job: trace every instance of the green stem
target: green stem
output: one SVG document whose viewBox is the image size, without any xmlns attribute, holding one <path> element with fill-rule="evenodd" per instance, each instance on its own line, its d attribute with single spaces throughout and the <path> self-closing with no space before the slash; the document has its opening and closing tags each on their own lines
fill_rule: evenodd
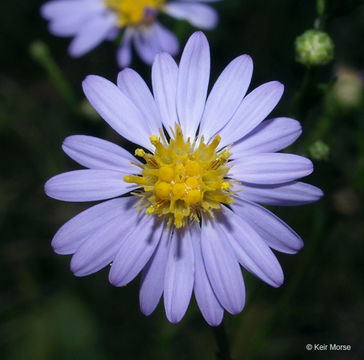
<svg viewBox="0 0 364 360">
<path fill-rule="evenodd" d="M 216 327 L 213 327 L 215 340 L 217 344 L 218 350 L 216 353 L 216 359 L 219 360 L 232 360 L 230 353 L 230 348 L 228 339 L 223 322 L 220 326 Z"/>
<path fill-rule="evenodd" d="M 53 85 L 57 90 L 65 101 L 71 108 L 76 114 L 78 111 L 78 101 L 74 93 L 71 85 L 68 80 L 64 75 L 55 61 L 52 56 L 46 44 L 40 41 L 34 41 L 30 46 L 29 50 L 32 57 L 35 61 L 39 63 L 41 67 L 45 70 L 50 80 Z"/>
<path fill-rule="evenodd" d="M 316 19 L 314 25 L 315 28 L 319 30 L 324 30 L 325 16 L 326 4 L 326 0 L 317 0 L 316 3 L 316 8 L 318 17 Z"/>
</svg>

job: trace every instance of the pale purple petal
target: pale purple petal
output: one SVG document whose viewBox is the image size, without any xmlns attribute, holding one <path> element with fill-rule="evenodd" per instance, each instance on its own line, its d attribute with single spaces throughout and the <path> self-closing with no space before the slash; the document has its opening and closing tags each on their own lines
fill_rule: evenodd
<svg viewBox="0 0 364 360">
<path fill-rule="evenodd" d="M 162 125 L 159 113 L 154 99 L 148 87 L 144 81 L 137 72 L 129 68 L 126 68 L 119 73 L 117 80 L 117 85 L 122 92 L 131 100 L 138 109 L 142 115 L 144 119 L 145 123 L 147 123 L 152 135 L 153 134 L 158 135 Z"/>
<path fill-rule="evenodd" d="M 294 154 L 278 153 L 265 153 L 261 154 L 247 156 L 231 162 L 232 167 L 229 171 L 229 176 L 237 180 L 255 184 L 278 184 L 291 181 L 311 174 L 313 170 L 313 163 L 308 159 Z"/>
<path fill-rule="evenodd" d="M 142 313 L 148 316 L 154 311 L 158 304 L 163 292 L 164 286 L 164 281 L 170 243 L 171 232 L 163 231 L 161 239 L 155 252 L 143 271 L 139 296 L 140 306 Z"/>
<path fill-rule="evenodd" d="M 208 41 L 202 32 L 195 32 L 189 39 L 184 49 L 181 59 L 179 68 L 177 90 L 177 111 L 184 136 L 194 138 L 202 115 L 204 110 L 208 86 L 210 70 L 210 53 Z"/>
<path fill-rule="evenodd" d="M 91 50 L 101 43 L 104 40 L 115 25 L 115 19 L 113 14 L 107 14 L 95 17 L 89 21 L 87 21 L 72 41 L 69 48 L 69 54 L 74 57 L 78 57 L 83 55 Z"/>
<path fill-rule="evenodd" d="M 178 323 L 183 317 L 188 307 L 193 289 L 194 277 L 194 257 L 190 234 L 188 231 L 175 229 L 171 241 L 171 245 L 169 251 L 164 282 L 164 303 L 167 319 L 173 323 Z"/>
<path fill-rule="evenodd" d="M 273 287 L 277 287 L 281 286 L 284 280 L 284 277 L 282 269 L 277 259 L 266 243 L 250 224 L 242 217 L 227 209 L 226 210 L 224 215 L 225 217 L 225 221 L 221 222 L 221 229 L 225 232 L 225 237 L 229 242 L 232 247 L 239 262 L 244 268 Z"/>
<path fill-rule="evenodd" d="M 276 118 L 264 121 L 246 136 L 237 142 L 233 144 L 229 150 L 232 160 L 246 155 L 261 153 L 276 152 L 281 150 L 292 144 L 302 133 L 302 129 L 300 123 L 293 119 L 281 117 L 283 118 Z"/>
<path fill-rule="evenodd" d="M 246 96 L 229 122 L 219 133 L 221 136 L 222 140 L 220 144 L 221 147 L 231 144 L 245 136 L 263 121 L 275 107 L 279 101 L 284 91 L 284 86 L 280 83 L 276 81 L 272 81 L 264 84 L 255 89 Z"/>
<path fill-rule="evenodd" d="M 129 236 L 130 232 L 133 232 L 136 227 L 143 226 L 143 221 L 147 215 L 143 214 L 137 213 L 135 208 L 129 208 L 119 217 L 115 217 L 91 234 L 83 243 L 73 256 L 71 262 L 71 269 L 76 276 L 85 276 L 98 271 L 111 263 L 114 259 L 119 249 L 124 238 Z"/>
<path fill-rule="evenodd" d="M 49 27 L 49 31 L 53 34 L 59 36 L 72 36 L 79 32 L 86 23 L 101 15 L 104 10 L 104 8 L 100 2 L 93 2 L 90 4 L 85 5 L 85 1 L 67 1 L 62 0 L 58 1 L 53 1 L 43 4 L 40 10 L 43 17 L 50 20 Z"/>
<path fill-rule="evenodd" d="M 117 217 L 119 218 L 123 216 L 128 209 L 135 208 L 138 199 L 134 197 L 129 197 L 125 198 L 120 198 L 109 200 L 93 206 L 74 217 L 63 225 L 56 233 L 52 241 L 52 246 L 55 252 L 62 255 L 69 254 L 73 254 L 88 237 L 110 220 Z"/>
<path fill-rule="evenodd" d="M 154 149 L 149 140 L 152 133 L 148 125 L 143 116 L 131 100 L 126 96 L 122 92 L 115 84 L 99 76 L 89 75 L 83 82 L 83 90 L 88 100 L 95 109 L 106 122 L 123 137 L 152 151 Z"/>
<path fill-rule="evenodd" d="M 141 28 L 135 33 L 133 37 L 134 45 L 136 51 L 141 59 L 147 64 L 152 64 L 156 55 L 160 50 L 158 44 L 157 39 L 155 35 L 153 26 L 149 26 L 145 28 Z"/>
<path fill-rule="evenodd" d="M 123 37 L 120 45 L 117 51 L 117 61 L 118 65 L 122 68 L 130 65 L 132 59 L 132 55 L 131 42 L 133 33 L 130 29 L 126 29 L 123 35 Z"/>
<path fill-rule="evenodd" d="M 74 1 L 66 0 L 60 0 L 56 1 L 50 1 L 42 5 L 40 9 L 42 16 L 47 19 L 50 20 L 65 18 L 76 15 L 78 16 L 89 15 L 96 13 L 99 13 L 104 10 L 104 6 L 103 6 L 101 1 L 96 1 L 85 3 L 85 1 L 79 0 L 72 0 Z"/>
<path fill-rule="evenodd" d="M 244 200 L 245 199 L 251 201 L 268 205 L 291 206 L 303 205 L 317 201 L 323 196 L 322 190 L 312 185 L 306 183 L 293 181 L 288 183 L 269 185 L 259 185 L 244 183 L 235 187 L 234 190 L 243 190 L 235 195 Z"/>
<path fill-rule="evenodd" d="M 177 86 L 178 68 L 172 57 L 166 53 L 159 53 L 155 58 L 152 69 L 152 80 L 154 96 L 160 113 L 163 125 L 171 136 L 171 130 L 178 121 L 176 107 L 176 98 Z"/>
<path fill-rule="evenodd" d="M 136 51 L 141 59 L 147 64 L 152 64 L 156 54 L 160 51 L 157 45 L 157 39 L 153 36 L 154 34 L 151 27 L 146 28 L 135 33 L 133 37 L 134 45 Z"/>
<path fill-rule="evenodd" d="M 244 306 L 245 300 L 245 290 L 243 277 L 238 262 L 230 244 L 226 240 L 220 228 L 212 221 L 206 221 L 202 224 L 201 245 L 203 258 L 207 274 L 214 292 L 221 305 L 229 312 L 233 314 L 241 312 Z"/>
<path fill-rule="evenodd" d="M 179 19 L 183 19 L 188 21 L 194 26 L 203 29 L 211 29 L 215 28 L 218 22 L 218 16 L 215 10 L 208 6 L 202 4 L 196 3 L 168 2 L 165 6 L 164 11 L 169 15 L 175 18 Z"/>
<path fill-rule="evenodd" d="M 174 56 L 179 52 L 179 42 L 177 38 L 173 32 L 163 26 L 158 22 L 155 22 L 153 25 L 154 38 L 155 37 L 158 45 L 159 51 L 160 52 L 166 52 Z"/>
<path fill-rule="evenodd" d="M 134 42 L 135 48 L 142 60 L 148 64 L 152 64 L 155 57 L 159 52 L 167 52 L 172 55 L 176 55 L 179 49 L 179 45 L 178 40 L 173 33 L 169 30 L 165 28 L 157 22 L 147 27 L 141 28 L 135 33 L 134 38 Z"/>
<path fill-rule="evenodd" d="M 45 187 L 45 191 L 48 196 L 59 200 L 75 202 L 79 202 L 103 200 L 115 197 L 123 194 L 135 189 L 138 185 L 126 183 L 123 179 L 124 174 L 122 172 L 110 170 L 77 170 L 64 173 L 55 176 L 46 182 Z"/>
<path fill-rule="evenodd" d="M 243 55 L 234 59 L 223 71 L 215 83 L 208 97 L 204 113 L 201 121 L 199 133 L 207 140 L 218 132 L 222 128 L 223 128 L 233 115 L 244 97 L 249 86 L 251 80 L 253 69 L 253 62 L 249 55 Z"/>
<path fill-rule="evenodd" d="M 164 230 L 164 225 L 160 220 L 153 216 L 145 215 L 146 217 L 141 224 L 134 229 L 128 236 L 121 240 L 120 248 L 113 261 L 109 274 L 109 281 L 115 286 L 124 286 L 134 279 L 144 267 L 153 254 L 161 238 L 162 233 Z"/>
<path fill-rule="evenodd" d="M 218 326 L 222 322 L 224 311 L 213 291 L 207 275 L 201 252 L 201 230 L 199 225 L 193 224 L 190 229 L 192 242 L 194 250 L 195 266 L 194 294 L 199 307 L 202 314 L 207 323 L 212 326 Z"/>
<path fill-rule="evenodd" d="M 80 32 L 82 28 L 86 22 L 91 21 L 96 17 L 100 15 L 91 14 L 91 16 L 88 14 L 75 14 L 70 16 L 56 19 L 50 22 L 48 28 L 50 33 L 57 36 L 66 37 L 73 36 Z"/>
<path fill-rule="evenodd" d="M 121 30 L 117 27 L 115 27 L 110 30 L 110 31 L 107 35 L 106 40 L 110 41 L 114 41 L 118 35 L 120 31 Z"/>
<path fill-rule="evenodd" d="M 298 252 L 303 246 L 303 242 L 297 233 L 284 222 L 268 210 L 257 204 L 247 201 L 243 201 L 236 197 L 234 204 L 231 206 L 233 210 L 239 217 L 244 219 L 249 222 L 271 248 L 284 253 L 292 254 Z"/>
<path fill-rule="evenodd" d="M 127 151 L 121 147 L 108 141 L 91 136 L 79 135 L 73 135 L 75 136 L 70 136 L 65 139 L 62 145 L 64 152 L 70 157 L 81 165 L 93 169 L 97 169 L 114 170 L 132 174 L 139 170 L 136 166 L 131 164 L 130 162 L 141 163 L 136 159 Z"/>
</svg>

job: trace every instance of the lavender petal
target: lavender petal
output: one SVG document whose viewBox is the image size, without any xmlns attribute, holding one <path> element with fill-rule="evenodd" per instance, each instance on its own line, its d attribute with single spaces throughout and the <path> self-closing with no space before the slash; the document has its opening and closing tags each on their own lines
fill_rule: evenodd
<svg viewBox="0 0 364 360">
<path fill-rule="evenodd" d="M 249 86 L 251 80 L 253 69 L 253 62 L 249 55 L 241 55 L 233 60 L 223 71 L 215 83 L 208 97 L 200 126 L 200 134 L 204 136 L 206 140 L 215 135 L 219 130 L 225 126 L 234 114 L 239 105 L 243 99 Z"/>
<path fill-rule="evenodd" d="M 208 86 L 210 70 L 210 53 L 208 41 L 202 32 L 195 32 L 189 39 L 184 49 L 181 59 L 179 68 L 177 90 L 177 111 L 184 136 L 194 138 L 204 110 Z"/>
<path fill-rule="evenodd" d="M 124 286 L 134 279 L 144 267 L 154 253 L 155 249 L 159 242 L 164 228 L 163 224 L 157 218 L 146 215 L 146 218 L 126 237 L 122 241 L 119 249 L 114 259 L 109 275 L 109 281 L 115 286 Z"/>
<path fill-rule="evenodd" d="M 64 173 L 55 176 L 46 182 L 45 187 L 45 191 L 48 196 L 59 200 L 75 202 L 76 200 L 81 202 L 103 200 L 119 196 L 136 188 L 137 186 L 126 183 L 123 179 L 124 174 L 122 172 L 109 170 L 77 170 Z"/>
<path fill-rule="evenodd" d="M 263 121 L 275 107 L 279 101 L 283 93 L 284 88 L 282 84 L 276 81 L 272 81 L 264 84 L 255 89 L 246 96 L 227 125 L 218 133 L 221 135 L 222 140 L 220 144 L 221 147 L 229 145 L 245 136 Z"/>
<path fill-rule="evenodd" d="M 191 232 L 191 237 L 194 250 L 195 266 L 195 270 L 194 293 L 201 312 L 207 323 L 211 326 L 218 326 L 222 322 L 224 311 L 214 293 L 207 275 L 204 262 L 202 257 L 201 246 L 201 228 L 197 225 L 192 225 L 190 230 Z"/>
<path fill-rule="evenodd" d="M 164 280 L 170 244 L 170 238 L 171 232 L 163 231 L 161 239 L 155 252 L 143 271 L 139 295 L 140 306 L 142 313 L 148 316 L 153 312 L 158 304 L 163 292 L 164 286 Z"/>
<path fill-rule="evenodd" d="M 220 303 L 229 313 L 234 314 L 241 312 L 244 306 L 245 300 L 245 290 L 243 277 L 236 257 L 229 243 L 224 239 L 224 235 L 218 225 L 206 220 L 202 225 L 201 242 L 202 255 L 209 280 L 215 294 Z"/>
<path fill-rule="evenodd" d="M 57 232 L 53 238 L 52 242 L 52 246 L 55 252 L 62 255 L 71 254 L 75 253 L 77 250 L 86 239 L 97 230 L 102 227 L 113 218 L 121 218 L 129 208 L 135 208 L 137 200 L 131 197 L 120 198 L 109 200 L 93 206 L 75 216 L 63 225 Z"/>
<path fill-rule="evenodd" d="M 271 212 L 263 207 L 257 204 L 236 198 L 234 203 L 232 206 L 233 211 L 240 217 L 246 220 L 260 235 L 266 242 L 268 246 L 280 252 L 291 254 L 297 253 L 303 246 L 303 241 L 295 231 Z"/>
<path fill-rule="evenodd" d="M 292 144 L 302 133 L 302 129 L 300 123 L 293 119 L 281 117 L 283 118 L 276 118 L 264 121 L 246 136 L 231 146 L 230 151 L 232 159 L 237 159 L 244 156 L 260 153 L 276 152 L 281 150 Z"/>
<path fill-rule="evenodd" d="M 164 303 L 167 319 L 173 323 L 178 323 L 183 317 L 188 307 L 192 293 L 194 280 L 194 255 L 190 235 L 188 231 L 180 230 L 176 229 L 172 237 L 168 257 L 164 282 Z"/>
<path fill-rule="evenodd" d="M 70 136 L 65 139 L 62 145 L 64 152 L 71 158 L 83 166 L 93 169 L 99 169 L 120 171 L 124 173 L 135 173 L 137 167 L 130 162 L 141 163 L 136 159 L 130 153 L 121 147 L 108 141 L 91 136 L 79 135 L 73 135 L 75 136 Z"/>
<path fill-rule="evenodd" d="M 231 162 L 232 167 L 229 171 L 229 176 L 241 181 L 256 184 L 277 184 L 292 181 L 311 174 L 313 170 L 313 163 L 308 159 L 297 155 L 282 153 L 264 153 L 262 154 L 250 155 Z"/>
</svg>

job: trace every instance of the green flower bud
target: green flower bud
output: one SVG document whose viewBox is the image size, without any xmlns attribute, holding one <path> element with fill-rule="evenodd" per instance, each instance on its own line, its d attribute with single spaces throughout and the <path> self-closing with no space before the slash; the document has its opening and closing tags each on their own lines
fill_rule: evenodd
<svg viewBox="0 0 364 360">
<path fill-rule="evenodd" d="M 328 34 L 319 30 L 311 29 L 304 32 L 301 36 L 297 37 L 295 42 L 296 54 L 296 60 L 301 63 L 309 67 L 314 66 L 326 65 L 333 59 L 334 55 L 334 44 L 332 40 Z"/>
<path fill-rule="evenodd" d="M 328 160 L 328 158 L 330 150 L 327 144 L 320 140 L 318 140 L 311 144 L 308 150 L 310 155 L 312 159 L 317 160 Z"/>
</svg>

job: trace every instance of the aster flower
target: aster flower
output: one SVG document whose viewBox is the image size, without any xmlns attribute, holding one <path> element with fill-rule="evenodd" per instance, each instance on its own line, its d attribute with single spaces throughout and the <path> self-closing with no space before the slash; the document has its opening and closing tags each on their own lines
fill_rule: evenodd
<svg viewBox="0 0 364 360">
<path fill-rule="evenodd" d="M 207 97 L 210 67 L 209 45 L 203 33 L 198 32 L 189 37 L 178 67 L 170 55 L 163 53 L 157 55 L 152 68 L 153 96 L 141 77 L 130 68 L 119 73 L 116 85 L 100 76 L 87 76 L 82 85 L 88 100 L 109 125 L 123 137 L 141 146 L 135 150 L 136 157 L 117 145 L 91 136 L 70 136 L 64 140 L 63 149 L 71 158 L 88 169 L 72 171 L 55 176 L 46 183 L 45 190 L 48 196 L 65 201 L 85 201 L 107 200 L 82 212 L 60 228 L 51 243 L 58 254 L 73 254 L 71 268 L 76 276 L 89 275 L 111 264 L 109 279 L 114 286 L 122 286 L 132 281 L 141 271 L 140 301 L 141 311 L 147 315 L 152 313 L 163 296 L 167 318 L 174 323 L 179 322 L 186 312 L 193 291 L 203 316 L 210 325 L 216 326 L 222 321 L 224 309 L 233 315 L 242 311 L 245 299 L 245 290 L 241 266 L 273 287 L 279 287 L 283 281 L 283 272 L 273 250 L 289 254 L 296 253 L 303 245 L 301 238 L 285 223 L 260 204 L 289 206 L 310 203 L 322 197 L 322 190 L 296 180 L 311 173 L 313 169 L 311 161 L 301 156 L 277 152 L 294 142 L 301 133 L 301 125 L 295 120 L 283 117 L 264 120 L 275 107 L 283 94 L 283 85 L 276 81 L 265 83 L 246 95 L 254 65 L 248 55 L 237 56 L 223 71 Z"/>
<path fill-rule="evenodd" d="M 79 57 L 90 51 L 105 40 L 112 40 L 116 38 L 121 30 L 123 30 L 122 39 L 117 52 L 117 60 L 120 67 L 124 67 L 130 64 L 132 56 L 131 46 L 133 44 L 136 51 L 142 60 L 148 64 L 152 63 L 156 54 L 160 52 L 167 52 L 174 56 L 179 52 L 179 44 L 175 35 L 157 21 L 158 14 L 164 13 L 177 19 L 185 19 L 195 26 L 202 29 L 211 29 L 216 26 L 218 18 L 214 9 L 203 3 L 215 2 L 220 0 L 53 0 L 44 4 L 41 9 L 41 13 L 44 18 L 50 21 L 49 30 L 53 35 L 64 37 L 74 37 L 69 48 L 69 54 L 74 57 Z"/>
</svg>

